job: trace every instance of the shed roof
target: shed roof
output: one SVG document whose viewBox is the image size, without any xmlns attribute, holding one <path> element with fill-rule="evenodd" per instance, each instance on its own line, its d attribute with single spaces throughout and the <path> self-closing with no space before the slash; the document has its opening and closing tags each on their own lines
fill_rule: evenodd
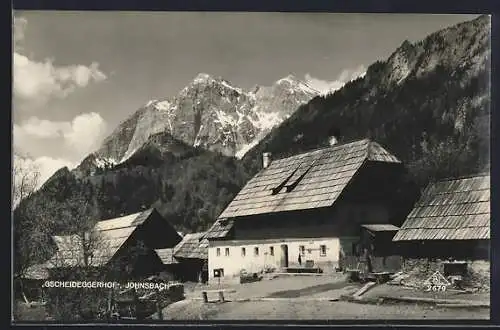
<svg viewBox="0 0 500 330">
<path fill-rule="evenodd" d="M 198 232 L 196 233 L 186 234 L 183 238 L 174 248 L 174 257 L 177 258 L 202 259 L 208 258 L 208 251 L 204 251 L 208 249 L 208 240 L 205 247 L 204 236 L 207 232 Z"/>
<path fill-rule="evenodd" d="M 218 218 L 228 218 L 286 211 L 309 209 L 332 206 L 354 175 L 365 161 L 400 163 L 398 159 L 377 143 L 366 139 L 337 145 L 272 161 L 270 165 L 261 171 L 250 180 L 221 214 Z"/>
<path fill-rule="evenodd" d="M 26 270 L 24 275 L 23 276 L 24 279 L 39 280 L 43 280 L 49 278 L 49 275 L 47 267 L 44 262 L 41 264 L 36 264 L 31 266 L 27 269 Z"/>
<path fill-rule="evenodd" d="M 369 230 L 369 231 L 376 232 L 387 232 L 398 231 L 399 229 L 400 228 L 396 226 L 391 224 L 364 224 L 360 226 Z"/>
<path fill-rule="evenodd" d="M 165 248 L 163 249 L 155 249 L 155 251 L 161 260 L 163 264 L 167 265 L 170 264 L 177 264 L 178 262 L 174 257 L 174 248 Z"/>
<path fill-rule="evenodd" d="M 430 240 L 463 240 L 490 239 L 490 174 L 465 178 L 446 180 L 430 184 L 424 191 L 421 197 L 393 239 L 395 241 Z"/>
<path fill-rule="evenodd" d="M 142 224 L 152 213 L 154 209 L 148 209 L 148 210 L 117 218 L 100 221 L 96 223 L 91 235 L 96 235 L 95 244 L 92 248 L 92 255 L 90 260 L 92 266 L 101 266 L 107 263 L 115 254 L 140 224 Z M 50 267 L 74 267 L 83 263 L 83 249 L 80 235 L 67 235 L 65 236 L 53 236 L 53 239 L 57 246 L 57 251 L 47 264 Z"/>
<path fill-rule="evenodd" d="M 209 239 L 213 239 L 222 238 L 226 236 L 232 228 L 234 224 L 234 221 L 229 219 L 217 219 L 210 229 L 206 232 L 205 238 Z"/>
<path fill-rule="evenodd" d="M 199 245 L 196 247 L 190 256 L 191 258 L 202 259 L 208 259 L 208 250 L 209 244 L 208 239 L 207 239 L 203 237 L 200 241 Z"/>
</svg>

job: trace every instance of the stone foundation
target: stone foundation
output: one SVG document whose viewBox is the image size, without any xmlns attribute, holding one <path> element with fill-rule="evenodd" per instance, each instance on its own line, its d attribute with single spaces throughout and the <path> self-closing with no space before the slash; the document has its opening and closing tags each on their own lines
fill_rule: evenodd
<svg viewBox="0 0 500 330">
<path fill-rule="evenodd" d="M 402 272 L 410 276 L 403 280 L 403 284 L 420 287 L 425 280 L 431 276 L 434 272 L 438 271 L 443 274 L 444 272 L 444 266 L 442 260 L 416 259 L 403 259 Z M 467 261 L 467 273 L 464 278 L 464 287 L 480 289 L 480 291 L 489 292 L 490 288 L 490 261 L 476 260 L 474 261 Z"/>
</svg>

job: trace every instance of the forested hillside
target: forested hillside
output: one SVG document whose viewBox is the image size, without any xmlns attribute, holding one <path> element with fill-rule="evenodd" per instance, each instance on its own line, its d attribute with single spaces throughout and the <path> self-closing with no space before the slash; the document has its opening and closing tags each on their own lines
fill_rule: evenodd
<svg viewBox="0 0 500 330">
<path fill-rule="evenodd" d="M 265 151 L 272 152 L 276 158 L 319 147 L 325 144 L 329 135 L 336 132 L 342 142 L 368 137 L 380 143 L 406 163 L 411 173 L 422 187 L 429 181 L 445 177 L 466 175 L 484 171 L 489 169 L 490 73 L 490 20 L 484 16 L 473 21 L 464 23 L 433 34 L 421 42 L 413 44 L 406 41 L 386 61 L 375 63 L 369 67 L 365 76 L 349 83 L 333 94 L 316 98 L 298 109 L 291 118 L 275 129 L 242 159 L 252 173 L 262 166 L 258 156 Z"/>
</svg>

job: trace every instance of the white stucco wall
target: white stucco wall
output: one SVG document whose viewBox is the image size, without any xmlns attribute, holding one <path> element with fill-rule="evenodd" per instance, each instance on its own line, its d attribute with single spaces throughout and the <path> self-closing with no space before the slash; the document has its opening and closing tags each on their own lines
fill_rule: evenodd
<svg viewBox="0 0 500 330">
<path fill-rule="evenodd" d="M 304 245 L 305 253 L 302 257 L 302 266 L 304 266 L 307 260 L 313 260 L 315 265 L 321 267 L 324 272 L 332 272 L 338 264 L 340 243 L 338 238 L 317 238 L 309 239 L 281 239 L 233 241 L 210 241 L 208 255 L 209 275 L 209 279 L 214 280 L 214 269 L 218 269 L 222 268 L 224 271 L 224 278 L 239 276 L 241 270 L 244 269 L 249 272 L 258 272 L 262 270 L 266 267 L 274 267 L 279 271 L 281 264 L 281 260 L 282 250 L 281 245 L 286 244 L 288 247 L 288 267 L 294 267 L 298 266 L 299 247 Z M 320 249 L 321 244 L 326 246 L 326 254 L 321 256 Z M 254 251 L 255 247 L 259 249 L 259 254 L 255 256 Z M 270 255 L 270 247 L 274 247 L 274 255 Z M 245 256 L 242 256 L 242 248 L 245 248 L 246 252 Z M 226 249 L 229 249 L 229 256 L 226 256 Z M 221 253 L 217 256 L 217 248 Z"/>
</svg>

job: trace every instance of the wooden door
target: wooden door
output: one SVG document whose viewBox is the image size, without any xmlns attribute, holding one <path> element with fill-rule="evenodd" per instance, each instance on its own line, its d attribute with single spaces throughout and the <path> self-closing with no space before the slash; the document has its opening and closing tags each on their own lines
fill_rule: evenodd
<svg viewBox="0 0 500 330">
<path fill-rule="evenodd" d="M 282 268 L 284 268 L 288 267 L 289 263 L 288 262 L 288 247 L 286 244 L 282 244 L 284 245 L 281 245 L 281 262 L 280 264 Z"/>
</svg>

